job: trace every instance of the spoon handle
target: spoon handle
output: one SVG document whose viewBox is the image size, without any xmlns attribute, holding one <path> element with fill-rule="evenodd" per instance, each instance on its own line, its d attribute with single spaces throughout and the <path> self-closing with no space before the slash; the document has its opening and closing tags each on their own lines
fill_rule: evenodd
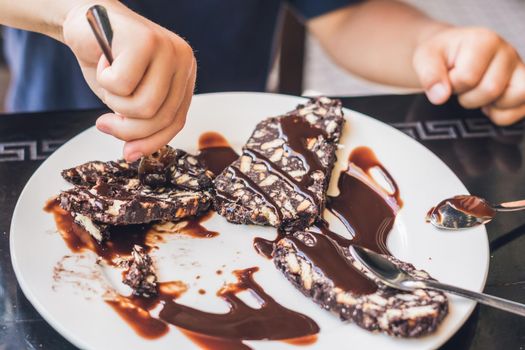
<svg viewBox="0 0 525 350">
<path fill-rule="evenodd" d="M 505 202 L 494 206 L 493 208 L 497 211 L 515 211 L 524 210 L 525 208 L 525 200 L 519 200 L 517 201 Z"/>
<path fill-rule="evenodd" d="M 89 23 L 99 45 L 105 57 L 111 65 L 113 61 L 113 58 L 111 48 L 113 36 L 113 32 L 106 8 L 100 5 L 94 5 L 87 10 L 86 17 Z"/>
<path fill-rule="evenodd" d="M 414 285 L 425 286 L 422 288 L 437 290 L 453 294 L 470 299 L 474 300 L 480 303 L 510 312 L 518 315 L 525 316 L 525 304 L 523 304 L 508 300 L 494 296 L 467 290 L 457 287 L 429 280 L 425 281 L 414 281 Z"/>
</svg>

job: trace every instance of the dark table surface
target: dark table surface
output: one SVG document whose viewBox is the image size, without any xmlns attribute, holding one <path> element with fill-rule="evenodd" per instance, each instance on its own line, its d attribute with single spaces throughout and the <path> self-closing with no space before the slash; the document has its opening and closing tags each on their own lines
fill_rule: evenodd
<svg viewBox="0 0 525 350">
<path fill-rule="evenodd" d="M 523 139 L 524 123 L 504 128 L 494 126 L 478 111 L 464 111 L 454 100 L 441 107 L 431 106 L 423 95 L 342 98 L 345 106 L 372 116 L 405 132 L 437 154 L 457 175 L 471 192 L 482 196 L 493 202 L 525 198 L 525 145 Z M 100 112 L 94 110 L 8 115 L 0 115 L 0 350 L 15 349 L 70 349 L 75 348 L 45 322 L 23 295 L 18 285 L 11 265 L 9 249 L 9 233 L 11 218 L 17 199 L 26 182 L 45 158 L 64 142 L 93 124 Z M 525 303 L 525 213 L 514 213 L 500 216 L 487 226 L 490 245 L 490 269 L 485 289 L 487 293 Z M 522 349 L 525 345 L 525 319 L 483 306 L 477 306 L 472 315 L 462 328 L 445 344 L 444 349 Z"/>
</svg>

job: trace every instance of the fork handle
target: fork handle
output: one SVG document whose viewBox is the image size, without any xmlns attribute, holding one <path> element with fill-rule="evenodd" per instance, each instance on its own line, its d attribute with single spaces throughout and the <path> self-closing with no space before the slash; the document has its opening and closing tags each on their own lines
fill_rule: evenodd
<svg viewBox="0 0 525 350">
<path fill-rule="evenodd" d="M 405 281 L 408 282 L 413 282 L 414 287 L 436 290 L 453 294 L 470 299 L 474 300 L 482 304 L 490 306 L 516 314 L 521 316 L 525 316 L 525 304 L 523 304 L 494 296 L 482 293 L 475 292 L 430 280 L 424 281 Z M 402 283 L 408 286 L 409 286 L 409 283 Z"/>
<path fill-rule="evenodd" d="M 100 5 L 94 5 L 87 10 L 86 16 L 87 20 L 104 55 L 108 62 L 112 65 L 113 57 L 111 48 L 113 37 L 113 31 L 106 8 Z"/>
</svg>

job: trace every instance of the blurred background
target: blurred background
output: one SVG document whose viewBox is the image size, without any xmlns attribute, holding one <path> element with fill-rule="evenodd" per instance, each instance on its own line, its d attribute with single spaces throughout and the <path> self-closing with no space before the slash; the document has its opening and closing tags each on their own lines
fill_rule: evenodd
<svg viewBox="0 0 525 350">
<path fill-rule="evenodd" d="M 404 0 L 421 9 L 432 17 L 458 25 L 472 25 L 489 27 L 497 32 L 516 47 L 522 57 L 525 57 L 525 40 L 523 34 L 525 30 L 525 0 L 439 0 L 435 1 L 425 0 Z M 369 83 L 353 76 L 338 68 L 323 51 L 315 39 L 307 35 L 305 43 L 302 88 L 304 94 L 324 94 L 338 96 L 369 95 L 373 94 L 398 93 L 404 91 Z M 0 113 L 4 108 L 4 100 L 9 80 L 9 73 L 6 67 L 4 59 L 0 56 Z M 278 84 L 279 76 L 275 71 L 271 76 L 268 88 L 273 89 Z"/>
</svg>

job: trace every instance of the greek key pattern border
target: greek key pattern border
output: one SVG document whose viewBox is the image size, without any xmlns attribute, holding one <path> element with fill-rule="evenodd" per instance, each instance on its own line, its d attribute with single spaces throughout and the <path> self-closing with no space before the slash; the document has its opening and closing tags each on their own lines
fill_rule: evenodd
<svg viewBox="0 0 525 350">
<path fill-rule="evenodd" d="M 46 139 L 39 141 L 32 140 L 26 141 L 0 142 L 0 162 L 25 161 L 32 160 L 30 161 L 44 160 L 60 146 L 66 141 L 64 140 L 52 140 Z"/>
<path fill-rule="evenodd" d="M 411 122 L 391 123 L 390 125 L 417 140 L 427 141 L 430 140 L 449 140 L 465 138 L 465 139 L 480 138 L 492 138 L 500 136 L 505 136 L 522 135 L 524 131 L 524 123 L 519 123 L 506 127 L 499 127 L 493 124 L 487 118 L 473 118 L 471 119 L 435 120 L 427 121 L 419 121 Z"/>
</svg>

